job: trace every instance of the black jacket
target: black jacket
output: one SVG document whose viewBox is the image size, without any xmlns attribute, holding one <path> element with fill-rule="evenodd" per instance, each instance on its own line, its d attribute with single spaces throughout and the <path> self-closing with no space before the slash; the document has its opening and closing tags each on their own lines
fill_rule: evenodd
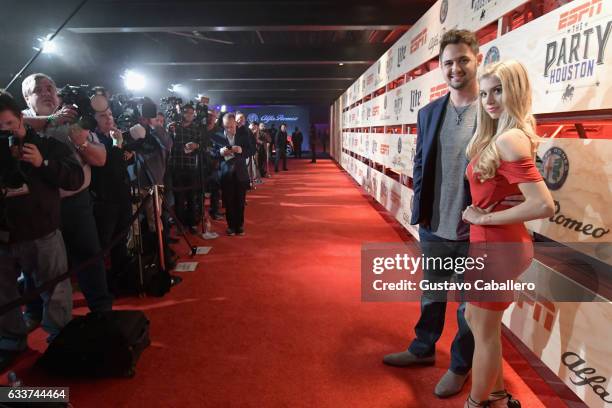
<svg viewBox="0 0 612 408">
<path fill-rule="evenodd" d="M 127 167 L 127 163 L 124 159 L 124 151 L 113 145 L 111 138 L 99 132 L 96 132 L 99 140 L 105 146 L 107 153 L 107 159 L 105 165 L 101 167 L 92 167 L 92 178 L 90 186 L 90 190 L 95 201 L 108 203 L 123 204 L 130 201 L 130 182 Z"/>
<path fill-rule="evenodd" d="M 283 149 L 287 146 L 288 140 L 288 135 L 286 131 L 284 132 L 279 130 L 276 135 L 274 139 L 274 142 L 275 148 L 280 149 L 278 148 Z"/>
<path fill-rule="evenodd" d="M 0 217 L 0 229 L 4 230 L 9 232 L 9 243 L 13 243 L 37 239 L 49 234 L 60 227 L 60 199 L 59 188 L 69 191 L 79 190 L 84 181 L 84 175 L 81 166 L 76 160 L 68 146 L 54 139 L 41 137 L 32 129 L 28 127 L 23 143 L 31 143 L 37 146 L 45 162 L 38 168 L 26 162 L 19 162 L 20 167 L 26 179 L 29 193 L 22 195 L 1 199 L 0 204 L 6 217 Z"/>
<path fill-rule="evenodd" d="M 235 154 L 234 158 L 226 161 L 222 155 L 221 157 L 220 149 L 224 147 L 229 148 L 230 146 L 229 141 L 226 137 L 223 130 L 221 130 L 215 134 L 211 138 L 214 146 L 213 150 L 215 157 L 220 161 L 220 175 L 222 180 L 225 178 L 235 176 L 240 182 L 248 184 L 250 180 L 246 164 L 246 159 L 250 146 L 246 132 L 236 132 L 234 143 L 234 145 L 241 147 L 243 153 Z"/>
</svg>

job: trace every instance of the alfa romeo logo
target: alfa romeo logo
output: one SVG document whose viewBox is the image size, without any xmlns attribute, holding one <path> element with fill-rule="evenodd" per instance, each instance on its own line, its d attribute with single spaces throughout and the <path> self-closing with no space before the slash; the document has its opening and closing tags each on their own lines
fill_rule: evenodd
<svg viewBox="0 0 612 408">
<path fill-rule="evenodd" d="M 557 190 L 561 188 L 566 181 L 569 171 L 569 161 L 565 152 L 561 149 L 557 147 L 553 147 L 544 154 L 542 161 L 542 174 L 546 184 L 550 190 Z"/>
<path fill-rule="evenodd" d="M 248 123 L 249 122 L 258 122 L 259 120 L 258 114 L 252 113 L 247 116 Z"/>
<path fill-rule="evenodd" d="M 499 49 L 495 46 L 492 46 L 488 51 L 485 57 L 484 64 L 485 66 L 499 61 L 500 59 L 500 53 Z"/>
</svg>

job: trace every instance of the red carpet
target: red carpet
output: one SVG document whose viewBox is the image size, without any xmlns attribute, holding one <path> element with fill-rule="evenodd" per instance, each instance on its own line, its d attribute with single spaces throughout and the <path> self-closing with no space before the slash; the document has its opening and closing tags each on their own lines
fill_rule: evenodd
<svg viewBox="0 0 612 408">
<path fill-rule="evenodd" d="M 411 303 L 361 303 L 360 298 L 360 247 L 364 241 L 391 242 L 400 240 L 399 235 L 349 177 L 330 161 L 321 160 L 316 165 L 291 160 L 290 171 L 279 174 L 248 195 L 246 237 L 222 237 L 214 241 L 193 240 L 204 246 L 213 245 L 211 254 L 195 257 L 200 263 L 196 272 L 182 274 L 184 281 L 163 298 L 119 299 L 117 309 L 143 309 L 151 321 L 152 346 L 143 353 L 135 378 L 124 380 L 66 380 L 52 379 L 31 368 L 35 358 L 44 348 L 43 333 L 39 330 L 30 337 L 32 351 L 18 362 L 17 374 L 28 385 L 69 386 L 74 407 L 444 407 L 462 407 L 468 391 L 450 400 L 438 400 L 431 394 L 434 386 L 449 364 L 449 345 L 456 329 L 453 307 L 449 307 L 447 327 L 439 345 L 435 367 L 403 369 L 384 366 L 381 361 L 384 354 L 405 348 L 413 334 L 412 328 L 418 314 L 418 305 Z M 509 344 L 505 344 L 507 359 L 521 369 L 521 375 L 529 378 L 529 387 L 507 362 L 504 368 L 509 390 L 522 401 L 524 408 L 565 406 Z M 225 223 L 215 222 L 217 232 L 225 231 Z M 86 313 L 82 306 L 75 313 Z"/>
</svg>

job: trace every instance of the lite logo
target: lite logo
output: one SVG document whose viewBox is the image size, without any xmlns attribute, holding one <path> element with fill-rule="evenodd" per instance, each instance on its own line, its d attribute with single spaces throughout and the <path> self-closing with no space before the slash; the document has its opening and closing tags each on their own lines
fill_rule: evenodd
<svg viewBox="0 0 612 408">
<path fill-rule="evenodd" d="M 427 35 L 427 28 L 425 28 L 419 33 L 411 40 L 410 53 L 412 54 L 417 51 L 420 47 L 426 43 Z"/>
<path fill-rule="evenodd" d="M 406 56 L 407 46 L 405 45 L 401 46 L 400 46 L 397 51 L 397 67 L 400 67 L 402 62 L 406 59 Z"/>
<path fill-rule="evenodd" d="M 594 375 L 598 372 L 594 368 L 586 366 L 587 362 L 577 354 L 573 352 L 567 352 L 563 354 L 561 359 L 564 365 L 570 369 L 575 374 L 576 378 L 570 378 L 570 381 L 577 386 L 583 386 L 587 385 L 591 387 L 595 393 L 604 401 L 608 403 L 612 403 L 612 399 L 604 386 L 600 385 L 607 383 L 607 378 L 600 375 Z M 583 369 L 579 367 L 584 365 Z M 591 374 L 594 376 L 589 377 Z"/>
<path fill-rule="evenodd" d="M 578 23 L 582 21 L 583 16 L 587 15 L 587 13 L 590 18 L 594 15 L 600 14 L 602 10 L 602 0 L 593 0 L 585 2 L 581 5 L 574 8 L 564 13 L 562 13 L 559 20 L 558 29 L 563 29 Z"/>
<path fill-rule="evenodd" d="M 414 112 L 415 108 L 419 106 L 420 106 L 422 92 L 419 90 L 411 90 L 410 95 L 410 112 Z"/>
</svg>

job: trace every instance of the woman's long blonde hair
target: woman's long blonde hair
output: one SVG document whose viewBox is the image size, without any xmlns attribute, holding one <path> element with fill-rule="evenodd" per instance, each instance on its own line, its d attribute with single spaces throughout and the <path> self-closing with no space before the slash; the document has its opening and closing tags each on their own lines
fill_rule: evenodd
<svg viewBox="0 0 612 408">
<path fill-rule="evenodd" d="M 468 159 L 478 158 L 473 168 L 473 172 L 478 174 L 479 179 L 483 181 L 494 177 L 500 164 L 500 158 L 495 142 L 500 135 L 509 130 L 515 128 L 521 130 L 531 140 L 532 156 L 534 156 L 540 139 L 535 132 L 535 120 L 531 113 L 532 101 L 532 93 L 527 71 L 522 64 L 515 60 L 509 60 L 502 62 L 497 62 L 486 67 L 478 80 L 493 76 L 500 80 L 502 88 L 502 97 L 503 111 L 498 119 L 492 119 L 484 108 L 482 98 L 479 97 L 476 131 L 468 145 L 466 151 Z"/>
</svg>

